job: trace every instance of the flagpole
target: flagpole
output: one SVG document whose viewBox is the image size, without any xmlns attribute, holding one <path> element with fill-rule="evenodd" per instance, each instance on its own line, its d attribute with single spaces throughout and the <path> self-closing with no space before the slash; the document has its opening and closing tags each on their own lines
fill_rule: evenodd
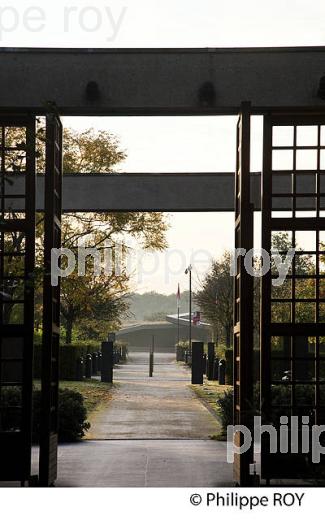
<svg viewBox="0 0 325 520">
<path fill-rule="evenodd" d="M 180 342 L 180 328 L 179 319 L 180 315 L 179 304 L 178 307 L 178 322 L 177 320 L 178 326 L 178 346 Z"/>
<path fill-rule="evenodd" d="M 180 315 L 180 287 L 178 282 L 177 296 L 176 294 L 177 306 L 177 320 L 178 338 L 178 344 L 179 346 L 180 338 L 180 325 L 179 321 Z"/>
<path fill-rule="evenodd" d="M 190 265 L 189 270 L 189 347 L 191 351 L 192 345 L 192 268 Z"/>
<path fill-rule="evenodd" d="M 189 347 L 191 350 L 192 336 L 192 273 L 192 266 L 190 265 L 185 269 L 185 274 L 189 274 Z"/>
</svg>

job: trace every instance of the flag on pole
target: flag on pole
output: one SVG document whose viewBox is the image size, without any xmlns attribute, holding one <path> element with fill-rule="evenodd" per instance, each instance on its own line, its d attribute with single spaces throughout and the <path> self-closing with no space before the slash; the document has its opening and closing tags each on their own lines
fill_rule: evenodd
<svg viewBox="0 0 325 520">
<path fill-rule="evenodd" d="M 180 305 L 180 287 L 178 282 L 178 287 L 176 296 L 177 304 L 177 309 L 179 309 Z"/>
<path fill-rule="evenodd" d="M 194 311 L 193 320 L 192 318 L 193 325 L 199 325 L 201 321 L 201 315 L 200 311 L 196 311 L 195 313 Z"/>
</svg>

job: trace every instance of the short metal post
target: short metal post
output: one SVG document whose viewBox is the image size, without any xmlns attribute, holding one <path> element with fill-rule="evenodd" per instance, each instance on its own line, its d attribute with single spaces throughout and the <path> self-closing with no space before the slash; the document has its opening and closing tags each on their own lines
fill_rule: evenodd
<svg viewBox="0 0 325 520">
<path fill-rule="evenodd" d="M 202 359 L 203 368 L 202 366 L 203 375 L 207 374 L 206 373 L 206 363 L 207 357 L 205 353 L 204 352 Z"/>
<path fill-rule="evenodd" d="M 207 376 L 208 380 L 213 380 L 213 373 L 214 367 L 215 355 L 214 348 L 215 350 L 215 345 L 213 342 L 209 342 L 208 344 L 208 348 L 207 367 Z"/>
<path fill-rule="evenodd" d="M 222 359 L 219 362 L 218 380 L 220 385 L 225 385 L 226 366 L 226 361 Z"/>
<path fill-rule="evenodd" d="M 154 361 L 154 336 L 152 339 L 152 344 L 149 355 L 149 377 L 153 377 Z"/>
<path fill-rule="evenodd" d="M 219 358 L 216 357 L 214 360 L 213 369 L 213 380 L 218 380 L 219 364 Z"/>
<path fill-rule="evenodd" d="M 92 375 L 92 355 L 88 353 L 86 356 L 85 371 L 85 377 L 88 379 L 90 379 Z"/>
<path fill-rule="evenodd" d="M 97 375 L 98 371 L 98 357 L 97 352 L 93 352 L 95 353 L 92 353 L 92 375 Z"/>
<path fill-rule="evenodd" d="M 76 381 L 82 381 L 84 376 L 84 361 L 83 357 L 79 357 L 76 361 Z"/>
<path fill-rule="evenodd" d="M 99 374 L 101 372 L 102 360 L 102 353 L 100 351 L 96 354 L 98 354 L 97 362 L 98 366 L 98 370 Z"/>
<path fill-rule="evenodd" d="M 154 353 L 150 352 L 149 357 L 149 377 L 153 377 L 153 354 Z"/>
</svg>

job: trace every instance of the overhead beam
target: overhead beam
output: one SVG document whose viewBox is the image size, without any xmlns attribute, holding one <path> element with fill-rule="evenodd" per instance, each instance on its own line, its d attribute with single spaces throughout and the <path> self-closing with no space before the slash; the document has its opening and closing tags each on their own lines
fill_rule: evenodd
<svg viewBox="0 0 325 520">
<path fill-rule="evenodd" d="M 63 212 L 81 211 L 88 212 L 97 211 L 101 212 L 108 211 L 229 211 L 233 210 L 234 177 L 232 173 L 165 173 L 161 174 L 149 173 L 142 174 L 134 173 L 122 174 L 67 174 L 63 176 L 62 199 Z M 24 178 L 20 175 L 12 175 L 6 189 L 7 196 L 22 193 Z M 38 211 L 43 211 L 44 205 L 44 176 L 37 176 L 37 182 L 36 203 Z M 8 205 L 16 209 L 21 209 L 20 200 L 8 198 Z"/>
<path fill-rule="evenodd" d="M 62 115 L 125 114 L 133 115 L 174 114 L 199 114 L 238 113 L 241 101 L 251 101 L 254 110 L 258 111 L 270 108 L 324 107 L 324 101 L 318 97 L 319 80 L 324 73 L 325 47 L 307 47 L 303 48 L 273 48 L 219 49 L 215 48 L 195 49 L 34 49 L 0 48 L 1 71 L 0 96 L 2 109 L 28 109 L 42 114 L 49 105 L 55 104 Z M 216 96 L 209 90 L 212 84 Z M 207 82 L 211 85 L 204 91 Z"/>
<path fill-rule="evenodd" d="M 234 211 L 234 173 L 161 173 L 81 174 L 76 174 L 63 175 L 63 198 L 62 203 L 64 212 L 78 212 L 141 211 L 168 211 L 172 212 L 199 211 Z M 22 174 L 10 175 L 10 183 L 6 183 L 7 206 L 17 210 L 22 210 L 21 199 L 10 198 L 11 195 L 22 194 L 24 189 L 24 180 Z M 251 173 L 251 200 L 256 211 L 260 209 L 260 173 Z M 291 175 L 278 173 L 276 177 L 275 192 L 285 193 L 291 186 Z M 36 207 L 39 212 L 44 210 L 44 175 L 38 175 L 37 180 Z M 291 209 L 286 207 L 287 198 L 283 198 L 278 201 L 277 210 Z M 308 191 L 309 176 L 305 175 L 302 179 L 306 186 L 306 193 Z M 313 209 L 306 206 L 304 209 Z"/>
</svg>

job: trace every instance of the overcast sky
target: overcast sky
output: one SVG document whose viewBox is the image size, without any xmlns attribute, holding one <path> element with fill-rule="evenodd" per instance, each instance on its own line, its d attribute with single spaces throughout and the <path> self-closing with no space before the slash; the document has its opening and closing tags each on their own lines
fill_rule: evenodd
<svg viewBox="0 0 325 520">
<path fill-rule="evenodd" d="M 64 0 L 45 3 L 26 0 L 8 0 L 0 10 L 0 46 L 71 47 L 220 47 L 325 45 L 325 2 L 313 0 L 162 0 Z M 122 171 L 136 172 L 211 171 L 235 171 L 235 117 L 189 118 L 64 118 L 64 124 L 80 128 L 94 127 L 108 129 L 120 137 L 121 146 L 127 150 L 128 158 L 121 166 Z M 209 259 L 220 255 L 224 249 L 233 247 L 233 214 L 205 214 L 174 214 L 168 216 L 171 226 L 168 236 L 169 250 L 164 254 L 143 260 L 143 270 L 134 281 L 134 288 L 141 291 L 155 290 L 167 293 L 176 292 L 178 280 L 183 291 L 188 282 L 183 272 L 184 265 L 190 262 L 194 251 L 194 288 L 198 284 L 208 266 Z M 251 170 L 260 171 L 261 157 L 261 121 L 255 117 Z"/>
<path fill-rule="evenodd" d="M 155 0 L 59 0 L 51 2 L 24 0 L 8 0 L 1 5 L 0 28 L 1 45 L 13 46 L 120 47 L 210 47 L 312 45 L 323 45 L 325 41 L 325 4 L 323 0 Z M 17 13 L 2 12 L 4 6 L 13 6 Z M 26 13 L 27 9 L 32 6 L 38 8 L 38 12 Z"/>
</svg>

